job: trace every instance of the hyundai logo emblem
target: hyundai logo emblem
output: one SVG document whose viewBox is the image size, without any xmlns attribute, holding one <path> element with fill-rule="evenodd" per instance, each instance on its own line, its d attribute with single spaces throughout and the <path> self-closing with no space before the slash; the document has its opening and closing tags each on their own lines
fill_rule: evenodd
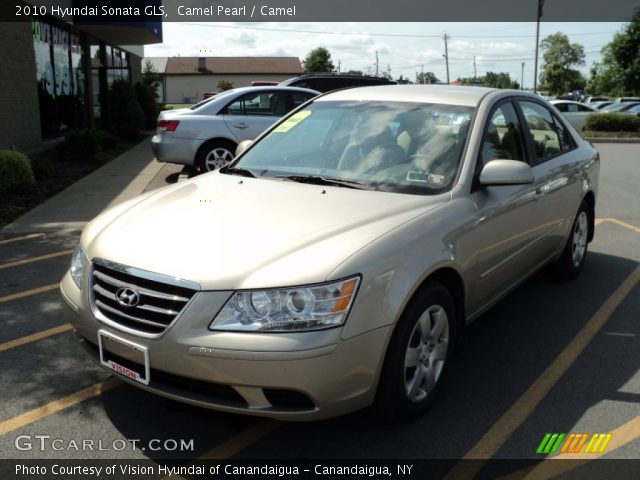
<svg viewBox="0 0 640 480">
<path fill-rule="evenodd" d="M 139 304 L 140 298 L 139 294 L 134 290 L 128 287 L 124 287 L 119 289 L 116 293 L 116 298 L 119 304 L 125 307 L 133 307 Z"/>
</svg>

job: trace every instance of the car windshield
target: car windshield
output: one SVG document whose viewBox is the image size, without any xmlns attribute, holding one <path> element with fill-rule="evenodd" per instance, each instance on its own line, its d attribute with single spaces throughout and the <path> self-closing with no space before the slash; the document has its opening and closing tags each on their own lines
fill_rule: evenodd
<svg viewBox="0 0 640 480">
<path fill-rule="evenodd" d="M 320 101 L 311 104 L 284 120 L 226 171 L 232 174 L 234 169 L 249 170 L 258 176 L 309 183 L 401 193 L 431 195 L 450 189 L 456 176 L 474 108 L 464 106 L 407 102 L 355 101 Z"/>
</svg>

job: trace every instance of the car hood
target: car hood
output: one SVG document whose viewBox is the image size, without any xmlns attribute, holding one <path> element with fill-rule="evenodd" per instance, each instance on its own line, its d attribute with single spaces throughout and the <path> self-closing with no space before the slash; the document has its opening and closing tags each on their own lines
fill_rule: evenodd
<svg viewBox="0 0 640 480">
<path fill-rule="evenodd" d="M 88 225 L 82 238 L 89 258 L 98 257 L 146 270 L 198 282 L 203 290 L 220 290 L 292 285 L 319 282 L 330 278 L 331 272 L 351 255 L 385 233 L 448 200 L 451 195 L 425 196 L 409 195 L 302 184 L 287 181 L 247 178 L 214 172 L 177 184 L 104 213 Z"/>
</svg>

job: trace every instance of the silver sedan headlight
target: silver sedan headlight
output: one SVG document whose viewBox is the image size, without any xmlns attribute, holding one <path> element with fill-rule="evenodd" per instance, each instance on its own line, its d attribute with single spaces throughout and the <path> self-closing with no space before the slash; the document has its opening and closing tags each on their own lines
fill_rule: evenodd
<svg viewBox="0 0 640 480">
<path fill-rule="evenodd" d="M 78 243 L 73 253 L 71 260 L 70 270 L 70 274 L 74 282 L 78 288 L 82 289 L 82 281 L 84 266 L 85 253 L 80 243 Z"/>
<path fill-rule="evenodd" d="M 236 331 L 260 331 L 279 332 L 306 331 L 330 328 L 344 324 L 356 294 L 360 277 L 353 277 L 339 281 L 317 285 L 265 290 L 235 292 L 209 326 L 213 330 Z"/>
</svg>

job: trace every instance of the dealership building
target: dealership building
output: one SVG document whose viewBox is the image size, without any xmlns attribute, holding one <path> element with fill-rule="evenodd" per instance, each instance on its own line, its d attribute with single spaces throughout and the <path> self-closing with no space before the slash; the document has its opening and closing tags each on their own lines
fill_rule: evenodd
<svg viewBox="0 0 640 480">
<path fill-rule="evenodd" d="M 68 129 L 100 126 L 103 121 L 109 86 L 116 80 L 122 79 L 134 83 L 140 80 L 144 45 L 162 42 L 162 23 L 157 20 L 126 22 L 103 16 L 99 20 L 66 16 L 62 18 L 51 15 L 25 17 L 25 21 L 0 22 L 0 66 L 0 149 L 14 149 L 27 152 L 39 149 L 48 141 L 59 137 Z M 134 6 L 160 5 L 160 0 L 133 0 L 127 3 Z M 84 6 L 86 2 L 75 0 L 61 0 L 55 3 L 63 7 Z M 17 3 L 27 7 L 45 4 L 35 1 Z"/>
</svg>

